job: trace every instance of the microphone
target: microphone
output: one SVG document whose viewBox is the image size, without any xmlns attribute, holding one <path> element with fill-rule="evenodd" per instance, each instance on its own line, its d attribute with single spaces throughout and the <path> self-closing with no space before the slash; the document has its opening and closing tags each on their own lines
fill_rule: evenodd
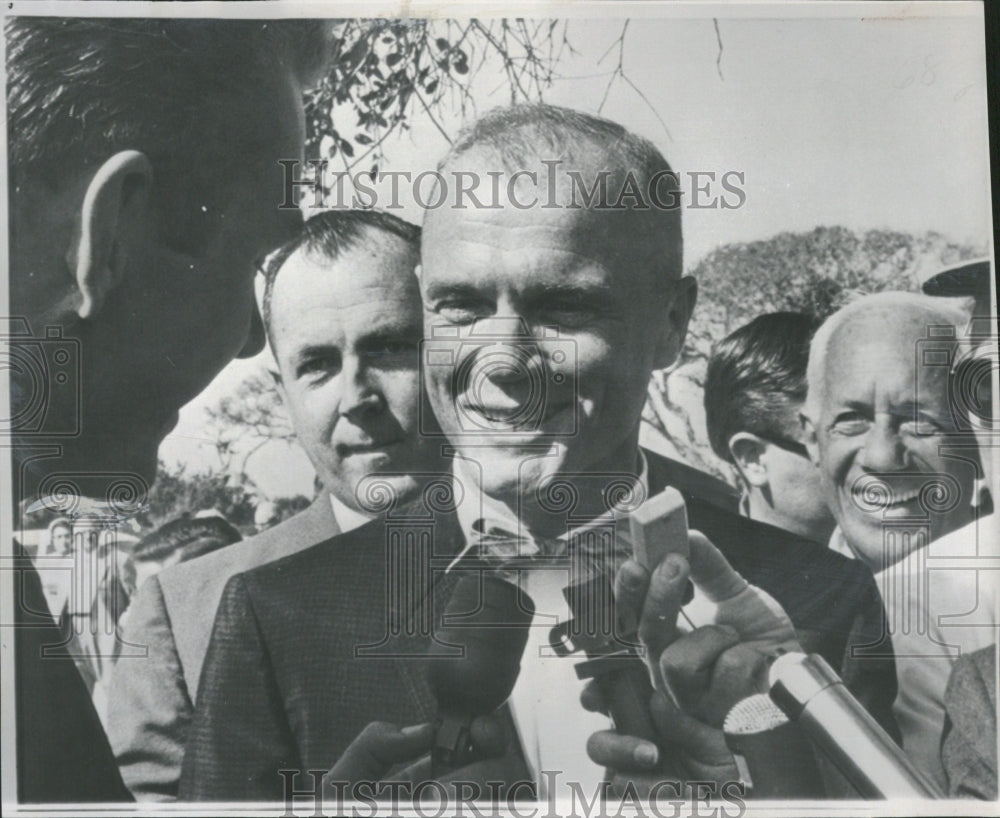
<svg viewBox="0 0 1000 818">
<path fill-rule="evenodd" d="M 469 730 L 474 717 L 493 713 L 507 700 L 516 682 L 534 613 L 534 602 L 516 586 L 489 574 L 462 577 L 457 583 L 427 657 L 429 683 L 438 707 L 438 718 L 432 757 L 432 774 L 437 776 L 475 761 Z"/>
<path fill-rule="evenodd" d="M 825 796 L 825 787 L 810 745 L 799 726 L 792 722 L 767 694 L 755 694 L 736 703 L 726 716 L 723 726 L 726 744 L 733 754 L 740 777 L 747 788 L 747 795 L 760 799 L 811 799 Z"/>
<path fill-rule="evenodd" d="M 863 797 L 879 799 L 896 798 L 940 798 L 944 796 L 933 782 L 917 769 L 890 737 L 847 689 L 842 680 L 818 654 L 787 653 L 777 658 L 770 668 L 770 696 L 786 715 L 797 722 L 811 741 L 824 753 Z"/>
</svg>

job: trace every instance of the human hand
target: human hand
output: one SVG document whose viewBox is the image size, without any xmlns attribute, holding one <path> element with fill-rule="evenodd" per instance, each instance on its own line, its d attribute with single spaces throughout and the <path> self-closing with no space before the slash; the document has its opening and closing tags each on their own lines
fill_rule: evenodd
<svg viewBox="0 0 1000 818">
<path fill-rule="evenodd" d="M 472 782 L 472 786 L 495 780 L 512 781 L 511 764 L 505 755 L 508 738 L 501 722 L 495 715 L 474 718 L 470 727 L 470 737 L 477 761 L 443 775 L 433 775 L 430 753 L 434 744 L 436 725 L 429 723 L 401 727 L 387 722 L 374 722 L 367 725 L 323 778 L 323 787 L 328 796 L 349 785 L 359 782 L 370 782 L 373 797 L 380 792 L 379 782 L 389 783 L 385 777 L 395 768 L 390 782 L 411 794 L 420 783 L 434 779 L 443 784 Z M 463 796 L 470 801 L 469 791 L 464 791 Z"/>
<path fill-rule="evenodd" d="M 664 650 L 678 638 L 677 617 L 682 605 L 689 577 L 701 593 L 692 607 L 701 625 L 729 626 L 744 646 L 767 656 L 786 651 L 801 650 L 791 621 L 779 604 L 766 592 L 749 583 L 729 565 L 722 553 L 700 532 L 693 531 L 689 533 L 690 559 L 674 553 L 668 554 L 652 573 L 633 560 L 626 561 L 616 574 L 615 591 L 616 610 L 623 622 L 635 625 L 639 638 L 646 650 L 647 661 L 658 684 L 664 684 L 659 660 Z"/>
</svg>

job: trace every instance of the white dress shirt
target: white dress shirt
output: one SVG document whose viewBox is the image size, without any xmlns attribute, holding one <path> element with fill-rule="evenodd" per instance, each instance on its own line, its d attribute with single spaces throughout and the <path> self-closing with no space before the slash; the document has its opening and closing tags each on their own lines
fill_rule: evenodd
<svg viewBox="0 0 1000 818">
<path fill-rule="evenodd" d="M 590 760 L 586 751 L 587 740 L 592 733 L 611 727 L 607 716 L 585 711 L 580 703 L 580 695 L 585 683 L 576 676 L 575 665 L 588 657 L 582 652 L 559 656 L 550 648 L 550 631 L 556 624 L 568 621 L 572 616 L 562 590 L 569 584 L 572 569 L 566 566 L 518 570 L 517 582 L 533 600 L 536 610 L 523 657 L 520 672 L 509 702 L 524 757 L 534 778 L 539 799 L 570 797 L 569 782 L 578 783 L 587 799 L 592 798 L 604 776 L 604 769 Z M 504 504 L 479 491 L 470 491 L 468 487 L 479 485 L 478 478 L 463 460 L 455 459 L 455 477 L 465 490 L 457 496 L 457 515 L 468 544 L 452 565 L 457 564 L 475 545 L 476 522 L 483 519 L 530 540 L 530 535 L 522 530 L 515 513 Z M 627 525 L 627 514 L 614 507 L 598 517 L 572 526 L 570 531 L 559 539 L 577 538 L 583 533 L 607 526 Z M 632 487 L 642 498 L 648 494 L 648 467 L 643 453 L 638 451 L 638 487 Z M 559 771 L 558 779 L 543 775 L 543 771 Z M 549 793 L 551 781 L 556 781 L 556 792 Z"/>
</svg>

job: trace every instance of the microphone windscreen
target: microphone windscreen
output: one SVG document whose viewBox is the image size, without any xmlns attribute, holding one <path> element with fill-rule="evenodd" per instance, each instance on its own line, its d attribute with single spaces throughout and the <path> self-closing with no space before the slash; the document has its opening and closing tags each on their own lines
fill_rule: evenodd
<svg viewBox="0 0 1000 818">
<path fill-rule="evenodd" d="M 725 734 L 740 735 L 755 734 L 776 728 L 790 721 L 784 712 L 773 702 L 767 693 L 748 696 L 735 704 L 726 716 L 723 726 L 723 730 Z"/>
<path fill-rule="evenodd" d="M 726 743 L 733 755 L 741 778 L 754 798 L 767 799 L 817 798 L 825 795 L 824 783 L 809 743 L 797 725 L 765 694 L 757 694 L 741 700 L 727 714 L 723 727 Z"/>
<path fill-rule="evenodd" d="M 457 584 L 428 653 L 428 680 L 441 712 L 469 716 L 484 715 L 493 712 L 507 700 L 516 682 L 534 611 L 533 601 L 515 585 L 488 574 L 462 577 Z"/>
</svg>

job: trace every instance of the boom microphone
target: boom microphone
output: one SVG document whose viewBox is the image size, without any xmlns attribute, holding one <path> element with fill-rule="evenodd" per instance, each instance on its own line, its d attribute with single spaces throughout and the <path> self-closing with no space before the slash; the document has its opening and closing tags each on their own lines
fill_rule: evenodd
<svg viewBox="0 0 1000 818">
<path fill-rule="evenodd" d="M 788 717 L 798 722 L 808 737 L 830 760 L 864 798 L 944 798 L 935 784 L 919 771 L 890 737 L 847 689 L 839 677 L 821 657 L 815 654 L 788 653 L 776 658 L 770 669 L 770 696 Z"/>
<path fill-rule="evenodd" d="M 432 771 L 435 776 L 466 765 L 475 760 L 469 730 L 473 718 L 494 712 L 508 699 L 516 682 L 534 611 L 534 603 L 517 586 L 487 574 L 464 577 L 458 581 L 428 655 L 428 672 L 431 689 L 437 702 L 439 715 L 432 757 Z"/>
</svg>

